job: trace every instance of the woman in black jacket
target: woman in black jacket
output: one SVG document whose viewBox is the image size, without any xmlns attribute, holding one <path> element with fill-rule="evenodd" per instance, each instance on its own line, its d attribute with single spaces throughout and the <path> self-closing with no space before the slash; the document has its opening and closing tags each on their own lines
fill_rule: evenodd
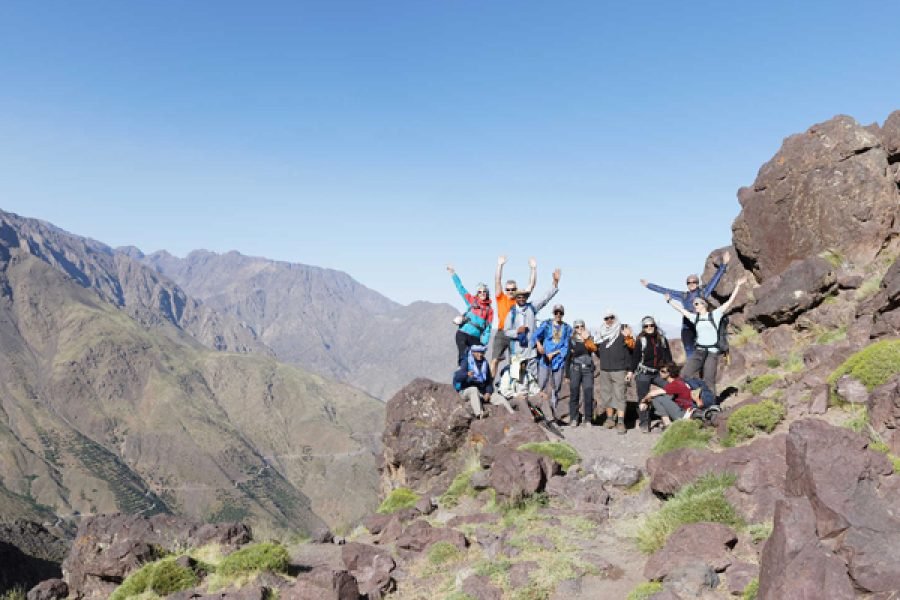
<svg viewBox="0 0 900 600">
<path fill-rule="evenodd" d="M 634 351 L 632 357 L 632 370 L 634 374 L 637 396 L 639 401 L 645 398 L 650 390 L 651 383 L 663 388 L 666 383 L 660 376 L 659 369 L 664 365 L 672 362 L 671 353 L 667 339 L 659 329 L 653 317 L 647 316 L 641 320 L 641 332 L 636 339 Z M 650 415 L 649 406 L 645 403 L 639 403 L 639 419 L 641 432 L 650 433 Z"/>
<path fill-rule="evenodd" d="M 570 426 L 576 427 L 582 422 L 593 423 L 593 389 L 594 367 L 592 356 L 597 348 L 582 319 L 576 319 L 573 325 L 574 330 L 569 342 L 569 350 L 567 356 L 566 368 L 570 382 L 569 421 Z M 584 411 L 580 416 L 578 410 L 582 391 L 584 399 Z"/>
</svg>

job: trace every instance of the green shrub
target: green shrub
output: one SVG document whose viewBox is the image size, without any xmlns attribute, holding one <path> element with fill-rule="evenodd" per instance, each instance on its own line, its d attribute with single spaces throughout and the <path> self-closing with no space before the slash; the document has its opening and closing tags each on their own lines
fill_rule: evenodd
<svg viewBox="0 0 900 600">
<path fill-rule="evenodd" d="M 822 345 L 828 345 L 836 342 L 845 340 L 847 337 L 847 326 L 842 326 L 829 330 L 823 331 L 816 339 L 816 343 Z"/>
<path fill-rule="evenodd" d="M 759 588 L 759 581 L 758 577 L 751 580 L 745 588 L 742 595 L 742 600 L 756 600 L 758 594 Z"/>
<path fill-rule="evenodd" d="M 3 592 L 0 596 L 0 600 L 26 600 L 27 594 L 25 589 L 21 587 L 16 587 Z"/>
<path fill-rule="evenodd" d="M 771 357 L 766 360 L 766 364 L 769 368 L 774 369 L 778 368 L 781 364 L 781 360 L 779 358 L 775 357 Z"/>
<path fill-rule="evenodd" d="M 764 541 L 770 537 L 773 530 L 773 523 L 769 522 L 764 523 L 755 523 L 748 526 L 747 531 L 753 541 L 757 543 Z"/>
<path fill-rule="evenodd" d="M 828 249 L 824 251 L 819 254 L 819 257 L 823 258 L 830 263 L 832 267 L 839 268 L 845 263 L 845 259 L 841 253 L 835 250 Z"/>
<path fill-rule="evenodd" d="M 865 280 L 862 284 L 856 291 L 855 299 L 858 301 L 866 299 L 876 294 L 880 289 L 882 281 L 882 275 L 877 275 Z"/>
<path fill-rule="evenodd" d="M 727 425 L 728 433 L 731 442 L 736 443 L 753 437 L 761 430 L 769 433 L 784 419 L 786 411 L 783 405 L 773 400 L 764 400 L 758 403 L 745 406 L 738 409 L 728 417 Z"/>
<path fill-rule="evenodd" d="M 743 522 L 732 505 L 725 498 L 724 493 L 736 480 L 734 474 L 708 474 L 701 477 L 691 484 L 684 487 L 675 494 L 656 512 L 645 517 L 638 530 L 637 541 L 639 548 L 646 553 L 652 553 L 662 548 L 670 535 L 683 525 L 698 522 L 717 522 L 736 527 L 742 526 Z"/>
<path fill-rule="evenodd" d="M 739 347 L 759 337 L 759 333 L 751 325 L 743 325 L 733 334 L 729 338 L 729 346 L 735 347 Z"/>
<path fill-rule="evenodd" d="M 575 448 L 569 444 L 564 442 L 531 442 L 519 446 L 518 450 L 531 452 L 543 455 L 548 457 L 560 464 L 563 470 L 566 471 L 573 465 L 581 462 L 581 457 Z"/>
<path fill-rule="evenodd" d="M 627 597 L 627 600 L 646 600 L 662 590 L 662 582 L 644 582 L 639 584 L 631 591 Z"/>
<path fill-rule="evenodd" d="M 455 561 L 460 558 L 462 553 L 456 546 L 449 542 L 441 541 L 433 544 L 428 548 L 427 557 L 429 562 L 433 565 L 441 565 Z"/>
<path fill-rule="evenodd" d="M 481 576 L 485 576 L 493 578 L 506 573 L 510 570 L 512 564 L 508 559 L 499 558 L 496 560 L 483 560 L 475 564 L 473 568 L 476 575 Z"/>
<path fill-rule="evenodd" d="M 713 432 L 702 427 L 700 422 L 695 420 L 679 420 L 670 425 L 659 439 L 652 450 L 653 454 L 658 456 L 680 448 L 707 448 L 710 440 L 713 436 Z"/>
<path fill-rule="evenodd" d="M 805 365 L 803 361 L 802 356 L 798 353 L 791 353 L 784 367 L 787 372 L 794 373 L 800 372 L 805 369 Z"/>
<path fill-rule="evenodd" d="M 450 508 L 455 507 L 463 496 L 467 495 L 472 496 L 476 496 L 476 491 L 471 485 L 470 481 L 473 474 L 481 470 L 480 464 L 475 464 L 457 475 L 453 480 L 445 493 L 440 496 L 439 502 L 442 506 Z"/>
<path fill-rule="evenodd" d="M 381 514 L 391 514 L 401 509 L 414 507 L 421 497 L 413 491 L 407 488 L 400 487 L 393 490 L 390 493 L 381 504 L 376 511 Z"/>
<path fill-rule="evenodd" d="M 780 375 L 773 373 L 767 373 L 753 379 L 748 383 L 745 389 L 754 395 L 759 395 L 777 381 L 781 379 Z"/>
<path fill-rule="evenodd" d="M 848 374 L 862 383 L 870 390 L 885 383 L 895 374 L 900 373 L 900 339 L 890 339 L 876 342 L 853 354 L 829 376 L 828 382 L 833 388 L 839 378 L 846 374 Z"/>
<path fill-rule="evenodd" d="M 196 586 L 199 582 L 198 576 L 190 569 L 177 564 L 175 557 L 168 557 L 145 565 L 127 577 L 111 596 L 109 600 L 124 600 L 151 591 L 160 596 L 166 596 L 175 592 Z"/>
<path fill-rule="evenodd" d="M 226 556 L 217 567 L 217 573 L 227 577 L 245 574 L 260 571 L 272 571 L 278 573 L 282 573 L 287 571 L 290 559 L 288 551 L 278 543 L 266 542 L 245 547 Z"/>
</svg>

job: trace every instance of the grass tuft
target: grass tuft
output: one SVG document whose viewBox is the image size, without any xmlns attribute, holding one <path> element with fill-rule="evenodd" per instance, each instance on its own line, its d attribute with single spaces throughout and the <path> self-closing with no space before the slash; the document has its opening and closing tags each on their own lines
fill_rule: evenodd
<svg viewBox="0 0 900 600">
<path fill-rule="evenodd" d="M 653 448 L 652 453 L 657 456 L 682 448 L 695 448 L 704 449 L 708 447 L 714 432 L 704 429 L 699 421 L 693 420 L 678 420 L 667 428 Z"/>
<path fill-rule="evenodd" d="M 756 600 L 758 594 L 759 588 L 759 581 L 758 577 L 750 581 L 743 591 L 742 596 L 742 600 Z"/>
<path fill-rule="evenodd" d="M 840 377 L 847 374 L 864 384 L 869 391 L 874 388 L 885 383 L 894 375 L 900 372 L 900 339 L 890 339 L 876 342 L 853 354 L 829 376 L 828 383 L 833 388 Z"/>
<path fill-rule="evenodd" d="M 456 561 L 462 556 L 462 552 L 456 546 L 449 542 L 441 541 L 431 545 L 428 550 L 427 557 L 430 564 L 435 565 L 442 565 Z"/>
<path fill-rule="evenodd" d="M 419 501 L 420 497 L 418 494 L 408 488 L 401 487 L 392 490 L 378 508 L 377 512 L 381 514 L 391 514 L 405 508 L 411 508 Z"/>
<path fill-rule="evenodd" d="M 21 587 L 17 587 L 7 590 L 0 595 L 0 600 L 26 600 L 27 595 L 25 589 Z"/>
<path fill-rule="evenodd" d="M 820 253 L 819 256 L 827 261 L 832 267 L 837 268 L 842 267 L 845 262 L 845 258 L 843 256 L 840 252 L 836 250 L 829 249 Z"/>
<path fill-rule="evenodd" d="M 747 532 L 755 543 L 758 543 L 766 540 L 771 536 L 773 529 L 773 522 L 766 522 L 764 523 L 756 523 L 752 524 L 747 527 Z"/>
<path fill-rule="evenodd" d="M 109 600 L 123 600 L 151 592 L 159 596 L 164 596 L 196 586 L 199 582 L 199 577 L 190 569 L 177 564 L 175 557 L 168 557 L 145 565 L 127 577 L 111 596 Z"/>
<path fill-rule="evenodd" d="M 627 597 L 627 600 L 647 600 L 657 593 L 662 591 L 663 587 L 661 582 L 644 582 L 639 584 L 631 591 Z"/>
<path fill-rule="evenodd" d="M 531 442 L 519 446 L 518 450 L 522 451 L 526 451 L 546 456 L 559 463 L 565 472 L 574 464 L 581 463 L 581 457 L 575 448 L 569 444 L 564 442 Z"/>
<path fill-rule="evenodd" d="M 734 474 L 708 474 L 699 478 L 693 483 L 682 488 L 657 511 L 645 517 L 637 532 L 637 544 L 641 551 L 650 554 L 662 548 L 670 535 L 683 525 L 698 522 L 718 522 L 734 527 L 741 527 L 743 522 L 732 505 L 726 499 L 724 493 L 736 480 Z"/>
<path fill-rule="evenodd" d="M 786 410 L 782 404 L 773 400 L 765 400 L 758 403 L 741 407 L 728 417 L 727 424 L 729 442 L 732 444 L 753 438 L 760 430 L 769 433 L 785 418 Z"/>
<path fill-rule="evenodd" d="M 766 364 L 769 368 L 774 369 L 775 369 L 781 366 L 781 361 L 779 358 L 775 357 L 771 357 L 766 360 Z"/>
<path fill-rule="evenodd" d="M 777 381 L 781 379 L 780 375 L 773 373 L 767 373 L 753 379 L 745 386 L 745 389 L 754 395 L 759 395 Z"/>
<path fill-rule="evenodd" d="M 882 281 L 882 275 L 877 275 L 865 280 L 856 291 L 855 299 L 858 301 L 864 300 L 876 294 L 880 289 Z"/>
<path fill-rule="evenodd" d="M 217 574 L 228 577 L 242 575 L 260 571 L 270 571 L 278 573 L 283 573 L 287 571 L 290 559 L 288 551 L 279 544 L 271 542 L 265 542 L 245 547 L 226 556 L 217 567 Z"/>
<path fill-rule="evenodd" d="M 742 325 L 734 334 L 729 337 L 729 346 L 734 347 L 740 347 L 759 337 L 759 332 L 749 325 Z"/>
<path fill-rule="evenodd" d="M 824 331 L 816 338 L 815 343 L 822 345 L 828 345 L 847 339 L 847 332 L 848 328 L 844 325 L 836 328 Z"/>
</svg>

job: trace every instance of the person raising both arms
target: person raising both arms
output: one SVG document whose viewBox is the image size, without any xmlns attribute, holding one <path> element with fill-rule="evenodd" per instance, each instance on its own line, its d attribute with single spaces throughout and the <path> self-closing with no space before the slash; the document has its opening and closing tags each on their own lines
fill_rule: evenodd
<svg viewBox="0 0 900 600">
<path fill-rule="evenodd" d="M 723 254 L 720 265 L 710 281 L 704 286 L 700 286 L 700 277 L 696 274 L 688 275 L 686 279 L 687 291 L 682 291 L 666 288 L 649 282 L 645 279 L 640 280 L 641 284 L 652 291 L 662 294 L 667 294 L 681 302 L 684 309 L 690 313 L 694 312 L 693 305 L 694 299 L 698 297 L 706 299 L 710 296 L 718 284 L 726 269 L 731 257 L 730 251 L 726 250 Z M 683 319 L 681 333 L 681 337 L 685 352 L 688 359 L 693 353 L 695 348 L 696 332 L 693 325 L 693 314 Z"/>
<path fill-rule="evenodd" d="M 504 355 L 508 354 L 510 345 L 509 340 L 504 333 L 506 319 L 512 307 L 516 302 L 515 295 L 518 289 L 516 281 L 510 278 L 503 285 L 502 280 L 503 268 L 507 260 L 506 256 L 498 256 L 495 278 L 497 326 L 492 345 L 491 371 L 495 374 L 499 373 L 499 365 Z M 532 293 L 536 284 L 536 262 L 535 258 L 529 258 L 530 273 L 529 284 L 524 290 L 528 295 Z"/>
<path fill-rule="evenodd" d="M 486 345 L 490 338 L 493 314 L 488 286 L 482 282 L 478 284 L 476 295 L 471 295 L 462 284 L 452 265 L 447 265 L 447 270 L 450 274 L 458 292 L 468 307 L 461 317 L 455 339 L 458 351 L 458 363 L 463 360 L 469 347 L 476 344 Z"/>
<path fill-rule="evenodd" d="M 512 306 L 506 320 L 506 328 L 504 332 L 510 344 L 511 359 L 518 358 L 522 367 L 527 368 L 532 377 L 537 378 L 537 367 L 534 359 L 537 355 L 534 337 L 537 321 L 537 313 L 557 294 L 561 271 L 557 267 L 552 276 L 552 286 L 542 299 L 535 303 L 528 302 L 529 294 L 525 289 L 515 291 L 516 304 Z"/>
<path fill-rule="evenodd" d="M 682 371 L 684 379 L 700 376 L 715 395 L 716 391 L 716 380 L 720 351 L 718 347 L 719 335 L 718 329 L 723 316 L 729 311 L 740 289 L 747 281 L 747 277 L 743 277 L 737 281 L 731 295 L 722 306 L 710 312 L 707 300 L 698 297 L 693 300 L 693 308 L 696 314 L 689 312 L 682 307 L 680 303 L 666 294 L 666 302 L 694 324 L 697 334 L 695 351 L 688 359 Z"/>
</svg>

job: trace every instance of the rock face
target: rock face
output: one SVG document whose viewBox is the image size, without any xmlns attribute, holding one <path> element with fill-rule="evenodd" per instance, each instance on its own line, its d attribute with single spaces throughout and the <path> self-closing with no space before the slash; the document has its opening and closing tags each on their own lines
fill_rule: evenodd
<svg viewBox="0 0 900 600">
<path fill-rule="evenodd" d="M 384 447 L 383 484 L 387 490 L 399 485 L 422 489 L 429 487 L 432 480 L 447 474 L 455 451 L 463 442 L 468 433 L 468 426 L 474 417 L 452 386 L 423 379 L 417 379 L 398 392 L 387 404 L 386 427 L 382 439 Z"/>
<path fill-rule="evenodd" d="M 662 549 L 653 554 L 645 565 L 644 576 L 650 580 L 660 580 L 680 568 L 696 564 L 705 565 L 719 572 L 723 571 L 732 563 L 731 550 L 737 542 L 737 535 L 730 527 L 717 523 L 692 523 L 681 527 L 671 535 Z"/>
<path fill-rule="evenodd" d="M 897 477 L 890 477 L 893 467 L 884 455 L 867 449 L 868 440 L 847 429 L 832 426 L 822 421 L 806 419 L 792 423 L 787 439 L 787 459 L 786 499 L 777 504 L 773 534 L 764 547 L 761 559 L 760 598 L 799 598 L 814 589 L 829 589 L 833 598 L 853 598 L 853 587 L 872 593 L 887 593 L 900 589 L 900 564 L 893 558 L 900 550 L 900 519 L 897 515 L 900 504 Z"/>
<path fill-rule="evenodd" d="M 889 169 L 888 154 L 879 136 L 856 123 L 851 117 L 839 116 L 786 139 L 777 154 L 761 168 L 753 185 L 740 190 L 737 195 L 743 210 L 733 224 L 733 243 L 744 265 L 750 268 L 761 283 L 781 273 L 795 260 L 802 260 L 830 250 L 857 264 L 867 264 L 881 248 L 881 242 L 897 231 L 898 189 Z M 894 128 L 892 120 L 887 144 L 894 144 Z"/>
<path fill-rule="evenodd" d="M 888 446 L 893 454 L 900 455 L 900 376 L 899 374 L 886 383 L 874 389 L 868 397 L 867 405 L 870 423 L 875 431 Z"/>
<path fill-rule="evenodd" d="M 815 256 L 791 264 L 783 273 L 771 276 L 758 288 L 754 290 L 755 301 L 747 311 L 747 319 L 755 325 L 774 327 L 780 324 L 793 322 L 799 315 L 820 303 L 836 284 L 834 268 L 825 259 Z"/>
</svg>

